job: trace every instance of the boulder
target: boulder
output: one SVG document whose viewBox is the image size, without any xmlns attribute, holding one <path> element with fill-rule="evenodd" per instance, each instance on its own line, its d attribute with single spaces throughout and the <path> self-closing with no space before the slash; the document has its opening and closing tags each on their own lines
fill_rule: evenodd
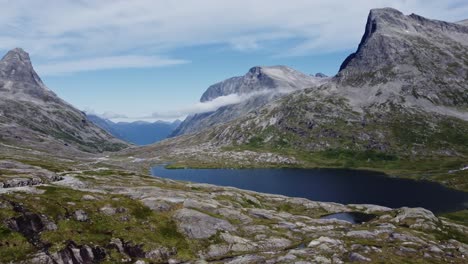
<svg viewBox="0 0 468 264">
<path fill-rule="evenodd" d="M 76 220 L 81 222 L 85 222 L 89 220 L 89 218 L 86 212 L 80 209 L 80 210 L 75 211 L 73 215 L 73 218 Z"/>
<path fill-rule="evenodd" d="M 200 239 L 203 238 L 208 238 L 215 234 L 219 231 L 234 231 L 237 229 L 227 221 L 223 219 L 216 218 L 200 212 L 190 209 L 183 208 L 185 209 L 178 210 L 173 217 L 176 222 L 177 222 L 179 231 L 185 234 L 190 238 Z"/>
<path fill-rule="evenodd" d="M 358 253 L 354 252 L 351 252 L 349 256 L 349 260 L 352 262 L 370 262 L 371 260 L 371 259 L 364 256 Z"/>
</svg>

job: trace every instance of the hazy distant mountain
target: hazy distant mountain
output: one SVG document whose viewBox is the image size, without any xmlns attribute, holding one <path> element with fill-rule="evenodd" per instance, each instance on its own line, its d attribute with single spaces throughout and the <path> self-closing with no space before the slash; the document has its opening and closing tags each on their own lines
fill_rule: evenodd
<svg viewBox="0 0 468 264">
<path fill-rule="evenodd" d="M 100 128 L 89 122 L 85 114 L 64 101 L 46 87 L 32 67 L 29 55 L 24 50 L 17 48 L 7 53 L 0 62 L 0 141 L 22 145 L 51 149 L 55 147 L 60 150 L 65 145 L 86 151 L 97 152 L 122 149 L 128 145 L 115 138 Z"/>
<path fill-rule="evenodd" d="M 88 118 L 94 123 L 118 138 L 137 145 L 145 145 L 154 143 L 162 140 L 166 138 L 180 125 L 181 121 L 177 120 L 172 122 L 161 121 L 151 122 L 138 121 L 132 122 L 116 122 L 93 115 L 88 115 Z"/>
<path fill-rule="evenodd" d="M 463 25 L 468 26 L 468 19 L 463 20 L 456 23 L 459 24 Z"/>
<path fill-rule="evenodd" d="M 171 136 L 175 136 L 199 131 L 210 127 L 228 122 L 264 105 L 269 102 L 278 98 L 290 92 L 310 87 L 316 86 L 324 82 L 329 78 L 322 78 L 308 75 L 288 67 L 284 66 L 271 66 L 269 67 L 263 66 L 252 67 L 244 76 L 233 77 L 210 86 L 201 97 L 200 102 L 208 102 L 219 97 L 235 94 L 247 97 L 241 103 L 225 106 L 211 112 L 192 115 L 187 117 Z"/>
</svg>

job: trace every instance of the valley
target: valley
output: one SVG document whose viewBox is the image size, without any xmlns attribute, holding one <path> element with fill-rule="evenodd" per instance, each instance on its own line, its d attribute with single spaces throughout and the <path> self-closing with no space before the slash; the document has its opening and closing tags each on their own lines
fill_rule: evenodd
<svg viewBox="0 0 468 264">
<path fill-rule="evenodd" d="M 466 263 L 468 252 L 467 194 L 468 190 L 468 29 L 465 22 L 452 23 L 425 18 L 414 14 L 406 15 L 392 8 L 370 10 L 362 39 L 357 50 L 346 59 L 335 76 L 307 75 L 286 66 L 254 66 L 244 76 L 234 77 L 210 86 L 200 98 L 200 104 L 229 96 L 237 96 L 243 99 L 238 103 L 226 104 L 212 111 L 190 115 L 175 128 L 164 132 L 168 138 L 154 144 L 135 146 L 110 131 L 103 121 L 88 115 L 61 99 L 45 85 L 34 69 L 28 53 L 18 47 L 9 51 L 0 62 L 0 263 L 79 263 L 232 263 Z M 343 195 L 348 191 L 359 193 L 360 197 Z M 170 164 L 165 168 L 153 168 L 161 164 Z M 389 177 L 423 180 L 393 179 Z"/>
</svg>

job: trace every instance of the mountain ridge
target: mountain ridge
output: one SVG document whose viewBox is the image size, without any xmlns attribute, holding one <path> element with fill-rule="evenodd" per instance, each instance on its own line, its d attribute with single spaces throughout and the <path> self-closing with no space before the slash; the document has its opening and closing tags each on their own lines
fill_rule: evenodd
<svg viewBox="0 0 468 264">
<path fill-rule="evenodd" d="M 246 97 L 245 101 L 239 103 L 221 107 L 213 112 L 202 113 L 188 116 L 181 124 L 171 135 L 172 137 L 184 134 L 197 132 L 212 126 L 228 122 L 260 107 L 271 101 L 275 100 L 288 93 L 298 90 L 320 85 L 330 79 L 325 77 L 311 76 L 298 71 L 286 66 L 257 66 L 250 68 L 248 72 L 244 75 L 230 78 L 212 85 L 204 92 L 199 101 L 205 103 L 220 97 L 234 94 Z"/>
<path fill-rule="evenodd" d="M 0 61 L 0 141 L 11 142 L 37 147 L 62 149 L 64 145 L 77 151 L 98 152 L 109 150 L 120 150 L 128 145 L 124 142 L 116 139 L 106 132 L 88 121 L 85 114 L 60 98 L 53 92 L 47 88 L 33 68 L 29 54 L 19 47 L 9 51 Z"/>
</svg>

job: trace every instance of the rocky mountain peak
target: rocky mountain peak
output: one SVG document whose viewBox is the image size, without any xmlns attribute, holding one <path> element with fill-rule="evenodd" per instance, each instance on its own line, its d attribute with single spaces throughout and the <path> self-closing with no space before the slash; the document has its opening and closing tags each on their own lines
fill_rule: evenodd
<svg viewBox="0 0 468 264">
<path fill-rule="evenodd" d="M 33 84 L 37 84 L 43 86 L 43 84 L 40 78 L 34 70 L 31 61 L 29 54 L 20 48 L 16 48 L 9 51 L 0 61 L 0 78 L 4 80 L 22 82 Z"/>
<path fill-rule="evenodd" d="M 329 80 L 329 78 L 323 78 L 308 75 L 283 65 L 277 65 L 275 66 L 257 66 L 250 68 L 248 72 L 244 75 L 230 78 L 210 86 L 201 97 L 200 101 L 205 102 L 210 101 L 222 96 L 226 96 L 232 94 L 247 95 L 245 101 L 232 105 L 222 107 L 213 112 L 198 114 L 189 117 L 173 132 L 172 136 L 175 136 L 201 130 L 207 127 L 227 122 L 232 120 L 262 106 L 271 101 L 290 92 L 318 86 Z"/>
<path fill-rule="evenodd" d="M 28 63 L 31 64 L 29 54 L 21 48 L 18 48 L 18 47 L 8 51 L 2 59 L 3 60 L 13 61 L 16 60 L 24 63 Z"/>
<path fill-rule="evenodd" d="M 438 105 L 455 106 L 467 105 L 466 84 L 468 73 L 468 27 L 460 24 L 430 19 L 415 14 L 405 15 L 397 10 L 389 8 L 371 10 L 368 17 L 364 34 L 356 52 L 347 57 L 341 66 L 336 79 L 344 86 L 359 87 L 375 87 L 379 84 L 384 84 L 388 87 L 384 93 L 375 91 L 379 95 L 376 101 L 383 102 L 396 98 L 405 97 L 411 100 L 416 99 L 423 99 Z"/>
<path fill-rule="evenodd" d="M 34 70 L 28 53 L 18 47 L 7 53 L 0 61 L 0 137 L 4 140 L 13 140 L 17 143 L 27 146 L 37 145 L 41 148 L 49 149 L 52 145 L 58 147 L 69 146 L 73 149 L 95 152 L 120 149 L 128 145 L 122 141 L 118 140 L 87 120 L 86 115 L 63 100 L 45 86 L 38 75 Z M 43 141 L 44 137 L 48 139 Z"/>
<path fill-rule="evenodd" d="M 243 94 L 255 92 L 262 90 L 274 89 L 291 90 L 295 90 L 314 86 L 321 82 L 320 78 L 313 77 L 283 65 L 279 65 L 275 66 L 257 66 L 250 68 L 248 72 L 243 76 L 232 77 L 223 81 L 210 86 L 202 96 L 200 100 L 202 102 L 213 100 L 218 97 L 236 93 L 239 94 Z"/>
</svg>

